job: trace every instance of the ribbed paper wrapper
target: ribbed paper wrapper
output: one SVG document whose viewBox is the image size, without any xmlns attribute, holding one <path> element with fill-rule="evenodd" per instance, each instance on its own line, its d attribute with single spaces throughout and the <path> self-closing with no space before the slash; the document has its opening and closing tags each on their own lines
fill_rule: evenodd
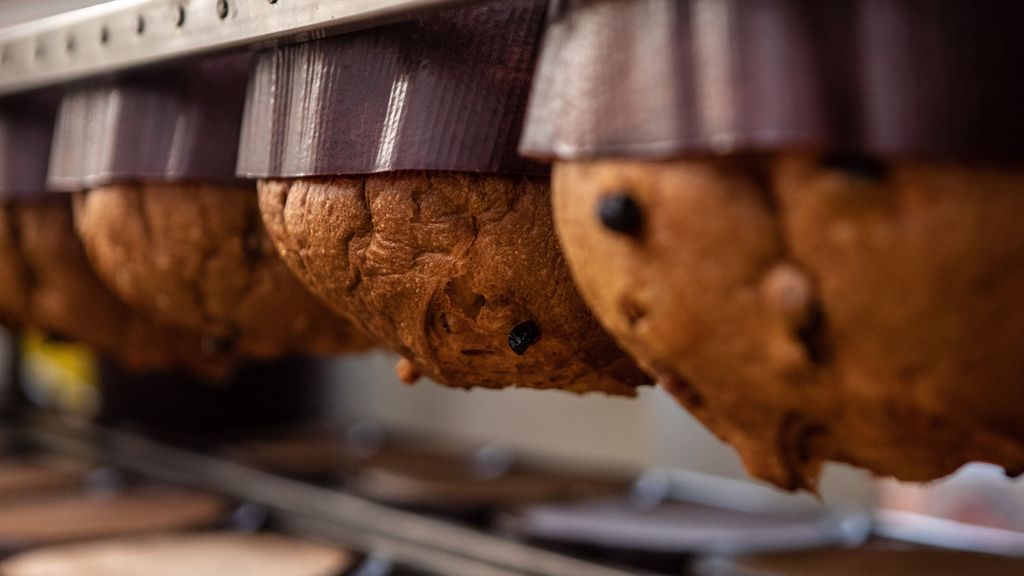
<svg viewBox="0 0 1024 576">
<path fill-rule="evenodd" d="M 51 92 L 31 94 L 0 100 L 0 199 L 38 195 L 45 191 L 56 107 L 58 99 L 57 95 Z"/>
<path fill-rule="evenodd" d="M 516 152 L 547 6 L 545 0 L 490 0 L 372 29 L 268 50 L 258 55 L 249 90 L 237 173 L 249 177 L 293 177 L 374 173 L 401 170 L 432 170 L 524 174 L 543 173 L 543 166 L 520 159 Z"/>
<path fill-rule="evenodd" d="M 546 34 L 521 148 L 525 155 L 541 158 L 581 159 L 609 157 L 666 158 L 689 154 L 712 154 L 796 148 L 825 148 L 863 151 L 892 156 L 940 156 L 1020 159 L 1024 150 L 1024 35 L 1018 30 L 1024 18 L 1024 2 L 952 0 L 753 0 L 563 0 L 554 10 Z"/>
<path fill-rule="evenodd" d="M 103 79 L 69 89 L 62 100 L 56 127 L 49 176 L 50 188 L 57 190 L 76 190 L 123 181 L 187 181 L 222 182 L 233 181 L 246 88 L 251 60 L 249 53 L 208 58 L 128 73 L 113 79 Z"/>
</svg>

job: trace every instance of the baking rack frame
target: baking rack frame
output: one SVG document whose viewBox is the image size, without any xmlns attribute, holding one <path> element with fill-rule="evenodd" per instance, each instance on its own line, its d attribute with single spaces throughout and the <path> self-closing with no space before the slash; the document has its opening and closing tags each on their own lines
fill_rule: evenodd
<svg viewBox="0 0 1024 576">
<path fill-rule="evenodd" d="M 304 40 L 410 18 L 423 12 L 479 0 L 113 0 L 105 3 L 0 29 L 0 96 L 16 93 L 175 59 Z"/>
<path fill-rule="evenodd" d="M 377 559 L 445 576 L 656 576 L 647 572 L 593 563 L 454 523 L 397 509 L 337 490 L 283 477 L 227 460 L 166 444 L 136 433 L 108 428 L 86 422 L 37 413 L 27 413 L 8 425 L 8 430 L 30 448 L 87 459 L 150 478 L 205 490 L 265 507 L 272 515 L 275 525 L 288 532 L 360 550 Z"/>
</svg>

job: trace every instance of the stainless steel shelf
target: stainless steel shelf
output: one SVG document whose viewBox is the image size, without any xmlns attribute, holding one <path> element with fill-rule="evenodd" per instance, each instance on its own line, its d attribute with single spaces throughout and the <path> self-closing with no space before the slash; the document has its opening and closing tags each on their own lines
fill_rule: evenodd
<svg viewBox="0 0 1024 576">
<path fill-rule="evenodd" d="M 420 12 L 473 0 L 115 0 L 110 2 L 0 29 L 0 95 L 9 94 L 76 80 L 124 69 L 190 56 L 314 37 L 361 28 L 410 17 Z"/>
</svg>

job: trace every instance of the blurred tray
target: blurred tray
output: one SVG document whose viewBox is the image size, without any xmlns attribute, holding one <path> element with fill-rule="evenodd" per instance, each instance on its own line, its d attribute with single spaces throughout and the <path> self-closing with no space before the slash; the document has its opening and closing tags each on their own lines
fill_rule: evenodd
<svg viewBox="0 0 1024 576">
<path fill-rule="evenodd" d="M 284 531 L 323 539 L 443 576 L 641 576 L 647 572 L 602 565 L 544 550 L 452 523 L 392 508 L 346 493 L 285 478 L 213 457 L 159 443 L 136 434 L 108 429 L 80 422 L 71 426 L 67 423 L 36 415 L 23 425 L 26 437 L 41 449 L 93 458 L 149 477 L 199 488 L 265 506 L 273 513 L 276 526 Z"/>
<path fill-rule="evenodd" d="M 804 549 L 827 546 L 854 546 L 863 542 L 871 532 L 871 520 L 866 511 L 858 508 L 827 507 L 805 496 L 784 494 L 766 487 L 740 481 L 680 471 L 658 471 L 638 480 L 632 498 L 570 503 L 542 504 L 526 508 L 505 518 L 503 524 L 506 530 L 517 537 L 561 544 L 586 545 L 600 548 L 683 555 L 734 554 L 760 551 Z"/>
<path fill-rule="evenodd" d="M 871 549 L 867 550 L 827 550 L 808 552 L 750 556 L 727 559 L 706 560 L 697 564 L 694 571 L 697 576 L 955 576 L 1017 576 L 1024 573 L 1024 559 L 942 550 L 909 550 Z"/>
</svg>

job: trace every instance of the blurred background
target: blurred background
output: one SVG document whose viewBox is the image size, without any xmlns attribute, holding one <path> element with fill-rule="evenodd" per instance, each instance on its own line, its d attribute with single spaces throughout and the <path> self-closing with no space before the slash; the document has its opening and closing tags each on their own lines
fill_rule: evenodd
<svg viewBox="0 0 1024 576">
<path fill-rule="evenodd" d="M 424 380 L 412 386 L 401 383 L 394 375 L 395 356 L 380 352 L 336 362 L 337 378 L 331 389 L 338 417 L 357 420 L 372 420 L 400 427 L 464 438 L 477 442 L 497 442 L 548 457 L 630 468 L 665 467 L 680 468 L 732 477 L 745 477 L 741 464 L 731 448 L 720 442 L 661 389 L 645 387 L 636 399 L 610 398 L 597 395 L 579 396 L 568 393 L 527 390 L 453 390 Z M 823 479 L 822 494 L 826 500 L 845 500 L 868 504 L 875 499 L 870 475 L 847 466 L 830 465 Z"/>
</svg>

